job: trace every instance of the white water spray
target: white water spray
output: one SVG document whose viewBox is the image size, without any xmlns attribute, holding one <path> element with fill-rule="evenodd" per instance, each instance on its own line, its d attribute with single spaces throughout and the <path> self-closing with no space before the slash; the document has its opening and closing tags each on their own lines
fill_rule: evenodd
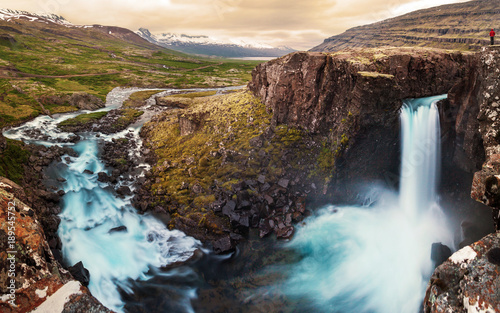
<svg viewBox="0 0 500 313">
<path fill-rule="evenodd" d="M 306 220 L 305 226 L 299 228 L 295 237 L 289 246 L 301 253 L 303 258 L 291 271 L 290 277 L 285 284 L 285 293 L 300 300 L 299 305 L 311 310 L 322 312 L 355 312 L 406 313 L 419 312 L 427 282 L 434 267 L 431 257 L 431 245 L 436 242 L 451 245 L 452 237 L 443 214 L 437 202 L 436 190 L 440 157 L 440 140 L 439 117 L 435 102 L 445 97 L 441 96 L 406 101 L 401 112 L 402 136 L 402 163 L 399 195 L 390 191 L 379 189 L 379 199 L 369 207 L 326 207 L 318 215 Z"/>
</svg>

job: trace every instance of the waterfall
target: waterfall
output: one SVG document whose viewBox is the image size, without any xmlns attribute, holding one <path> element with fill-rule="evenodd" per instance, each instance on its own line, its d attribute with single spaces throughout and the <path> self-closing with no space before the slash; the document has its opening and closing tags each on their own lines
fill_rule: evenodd
<svg viewBox="0 0 500 313">
<path fill-rule="evenodd" d="M 302 309 L 320 312 L 355 312 L 406 313 L 419 312 L 428 280 L 434 267 L 431 257 L 431 245 L 437 241 L 451 246 L 452 238 L 445 218 L 437 202 L 436 188 L 439 173 L 440 151 L 440 139 L 439 116 L 435 103 L 446 96 L 406 100 L 401 111 L 402 145 L 400 184 L 400 193 L 373 185 L 370 195 L 378 194 L 376 201 L 369 206 L 326 207 L 314 216 L 307 219 L 304 226 L 298 227 L 295 237 L 287 246 L 301 254 L 301 260 L 289 270 L 290 274 L 284 285 L 284 293 L 297 300 Z"/>
<path fill-rule="evenodd" d="M 436 106 L 435 101 L 442 99 L 442 95 L 437 97 L 408 100 L 404 102 L 401 114 L 402 152 L 402 161 L 400 177 L 400 204 L 403 209 L 410 214 L 418 214 L 419 210 L 429 208 L 436 200 L 436 186 L 439 172 L 440 152 L 440 123 L 438 110 Z"/>
</svg>

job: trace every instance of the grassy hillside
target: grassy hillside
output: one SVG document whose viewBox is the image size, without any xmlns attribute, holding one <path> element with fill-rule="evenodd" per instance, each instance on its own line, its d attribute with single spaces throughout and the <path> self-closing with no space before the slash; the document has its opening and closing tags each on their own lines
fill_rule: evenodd
<svg viewBox="0 0 500 313">
<path fill-rule="evenodd" d="M 328 38 L 320 45 L 310 50 L 317 51 L 331 52 L 351 48 L 368 48 L 386 46 L 419 46 L 463 50 L 478 50 L 481 46 L 489 44 L 489 32 L 491 28 L 500 28 L 500 0 L 479 0 L 462 3 L 451 4 L 413 12 L 394 18 L 368 25 L 352 28 L 341 34 Z"/>
<path fill-rule="evenodd" d="M 251 76 L 251 70 L 260 62 L 197 58 L 153 45 L 127 29 L 116 27 L 95 26 L 91 27 L 69 27 L 39 20 L 32 22 L 21 19 L 13 19 L 9 21 L 0 20 L 0 127 L 21 121 L 37 115 L 44 111 L 38 100 L 44 97 L 82 92 L 93 94 L 103 99 L 112 88 L 119 86 L 162 87 L 210 87 L 246 84 Z M 52 113 L 63 112 L 73 109 L 63 105 L 60 107 L 56 105 L 49 108 Z"/>
</svg>

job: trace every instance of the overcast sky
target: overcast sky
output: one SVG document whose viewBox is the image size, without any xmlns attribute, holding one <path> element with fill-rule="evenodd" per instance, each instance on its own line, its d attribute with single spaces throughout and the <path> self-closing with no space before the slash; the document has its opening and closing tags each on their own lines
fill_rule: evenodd
<svg viewBox="0 0 500 313">
<path fill-rule="evenodd" d="M 292 0 L 0 0 L 0 7 L 23 10 L 37 13 L 48 12 L 61 15 L 74 24 L 100 24 L 126 27 L 134 31 L 143 26 L 154 33 L 164 32 L 183 33 L 191 35 L 207 35 L 222 39 L 235 38 L 278 46 L 285 45 L 297 49 L 307 50 L 319 44 L 327 37 L 338 34 L 351 27 L 366 24 L 420 9 L 448 3 L 463 2 L 467 0 L 310 0 L 306 1 Z"/>
</svg>

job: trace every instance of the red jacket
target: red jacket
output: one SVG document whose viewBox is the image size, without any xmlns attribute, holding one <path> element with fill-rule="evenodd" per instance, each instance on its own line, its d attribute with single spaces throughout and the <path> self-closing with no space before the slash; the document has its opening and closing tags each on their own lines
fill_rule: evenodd
<svg viewBox="0 0 500 313">
<path fill-rule="evenodd" d="M 496 33 L 494 32 L 496 31 L 492 30 L 490 32 L 490 37 L 494 37 Z"/>
</svg>

